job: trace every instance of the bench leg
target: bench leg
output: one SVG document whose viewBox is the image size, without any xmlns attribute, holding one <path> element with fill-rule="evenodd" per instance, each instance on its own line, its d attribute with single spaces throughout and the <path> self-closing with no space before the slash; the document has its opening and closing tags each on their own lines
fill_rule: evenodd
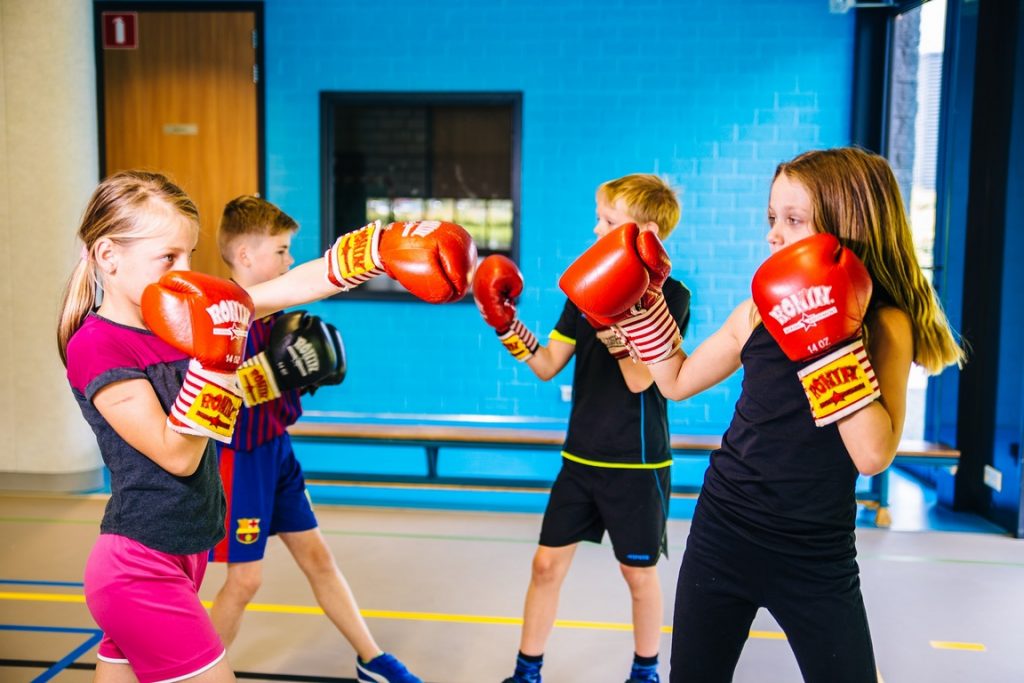
<svg viewBox="0 0 1024 683">
<path fill-rule="evenodd" d="M 875 511 L 875 525 L 880 528 L 885 528 L 891 526 L 891 516 L 888 505 L 889 483 L 889 469 L 870 477 L 870 491 L 868 500 L 858 501 L 866 507 Z"/>
<path fill-rule="evenodd" d="M 891 516 L 889 512 L 888 500 L 889 494 L 889 479 L 890 469 L 887 469 L 882 472 L 872 477 L 872 487 L 877 495 L 878 508 L 876 512 L 876 525 L 880 527 L 887 527 L 891 525 Z"/>
<path fill-rule="evenodd" d="M 437 479 L 438 473 L 439 447 L 435 446 L 426 446 L 427 479 Z"/>
<path fill-rule="evenodd" d="M 864 499 L 858 500 L 858 504 L 862 505 L 866 508 L 874 511 L 875 523 L 878 528 L 885 528 L 891 526 L 891 516 L 888 505 L 889 483 L 889 469 L 869 478 L 869 491 Z"/>
</svg>

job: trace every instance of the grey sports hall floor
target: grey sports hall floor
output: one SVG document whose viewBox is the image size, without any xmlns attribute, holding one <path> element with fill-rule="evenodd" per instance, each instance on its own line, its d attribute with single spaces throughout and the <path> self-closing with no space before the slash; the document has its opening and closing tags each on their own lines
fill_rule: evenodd
<svg viewBox="0 0 1024 683">
<path fill-rule="evenodd" d="M 537 514 L 428 511 L 318 505 L 321 526 L 357 596 L 373 632 L 383 647 L 396 652 L 429 683 L 496 683 L 510 672 L 518 640 L 518 622 L 539 523 Z M 1024 616 L 1024 543 L 996 533 L 941 531 L 900 531 L 896 523 L 891 530 L 865 528 L 858 531 L 862 574 L 881 677 L 886 683 L 1005 683 L 1024 680 L 1024 646 L 1019 626 Z M 95 628 L 82 599 L 81 570 L 97 530 L 105 499 L 101 496 L 53 496 L 1 495 L 0 512 L 0 681 L 88 681 L 95 661 Z M 352 651 L 318 611 L 309 589 L 281 544 L 272 540 L 263 587 L 229 656 L 241 679 L 288 680 L 350 680 L 354 675 Z M 545 682 L 623 683 L 631 657 L 628 595 L 607 547 L 582 546 L 565 585 L 558 623 L 546 654 Z M 735 681 L 743 683 L 780 683 L 800 681 L 794 660 L 775 622 L 762 610 L 741 659 Z M 661 564 L 667 620 L 689 521 L 670 521 L 670 561 Z M 202 595 L 209 600 L 223 579 L 223 567 L 213 566 L 207 576 Z M 670 636 L 666 627 L 662 652 L 667 660 Z"/>
</svg>

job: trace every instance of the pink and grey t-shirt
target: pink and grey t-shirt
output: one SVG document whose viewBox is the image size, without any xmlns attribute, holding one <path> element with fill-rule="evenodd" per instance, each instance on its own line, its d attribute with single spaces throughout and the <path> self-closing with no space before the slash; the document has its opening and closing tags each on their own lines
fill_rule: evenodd
<svg viewBox="0 0 1024 683">
<path fill-rule="evenodd" d="M 181 387 L 189 360 L 187 356 L 164 342 L 147 330 L 121 325 L 90 313 L 69 342 L 67 350 L 67 376 L 80 409 L 95 433 L 103 459 L 110 472 L 111 494 L 101 524 L 101 532 L 126 536 L 162 552 L 183 555 L 206 551 L 218 543 L 224 534 L 225 503 L 213 441 L 209 442 L 197 472 L 187 477 L 179 477 L 171 474 L 123 440 L 101 415 L 91 400 L 105 386 L 124 380 L 145 379 L 151 383 L 165 411 L 169 410 Z"/>
</svg>

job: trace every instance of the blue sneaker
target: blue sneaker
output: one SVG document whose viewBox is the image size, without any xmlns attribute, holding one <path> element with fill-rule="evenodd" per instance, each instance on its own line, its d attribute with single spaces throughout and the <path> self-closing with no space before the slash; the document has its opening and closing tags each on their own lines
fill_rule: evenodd
<svg viewBox="0 0 1024 683">
<path fill-rule="evenodd" d="M 357 656 L 356 665 L 358 681 L 370 683 L 422 683 L 421 679 L 411 673 L 399 660 L 389 653 L 383 653 L 365 663 Z"/>
<path fill-rule="evenodd" d="M 626 683 L 660 683 L 657 664 L 649 665 L 642 665 L 634 662 L 631 669 L 630 676 Z"/>
<path fill-rule="evenodd" d="M 542 683 L 541 670 L 542 662 L 529 662 L 517 656 L 515 672 L 512 677 L 505 679 L 502 683 Z"/>
</svg>

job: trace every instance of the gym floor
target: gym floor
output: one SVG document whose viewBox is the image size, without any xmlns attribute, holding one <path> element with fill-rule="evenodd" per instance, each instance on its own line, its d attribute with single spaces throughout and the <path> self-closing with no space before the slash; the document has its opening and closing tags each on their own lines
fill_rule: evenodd
<svg viewBox="0 0 1024 683">
<path fill-rule="evenodd" d="M 317 504 L 320 526 L 354 591 L 375 637 L 429 683 L 496 683 L 510 674 L 517 648 L 521 610 L 540 521 L 538 513 L 421 510 Z M 903 477 L 893 485 L 893 528 L 858 528 L 860 565 L 880 676 L 887 683 L 1002 683 L 1024 679 L 1024 658 L 1015 626 L 1024 612 L 1024 546 L 974 518 L 936 509 L 926 494 Z M 105 501 L 104 495 L 39 496 L 3 494 L 0 501 L 0 681 L 91 681 L 98 633 L 82 599 L 81 570 L 97 532 Z M 320 612 L 302 575 L 278 539 L 271 539 L 263 585 L 228 656 L 240 680 L 349 681 L 354 675 L 354 652 Z M 607 546 L 582 545 L 565 583 L 557 624 L 546 652 L 544 674 L 547 683 L 623 682 L 632 655 L 628 593 Z M 736 683 L 796 683 L 802 679 L 777 623 L 761 610 L 736 672 Z M 670 559 L 659 565 L 664 588 L 666 623 L 670 621 L 675 580 L 690 522 L 674 515 L 669 527 Z M 223 580 L 224 566 L 211 565 L 201 595 L 209 601 Z M 670 634 L 665 627 L 662 672 L 667 681 Z"/>
</svg>

